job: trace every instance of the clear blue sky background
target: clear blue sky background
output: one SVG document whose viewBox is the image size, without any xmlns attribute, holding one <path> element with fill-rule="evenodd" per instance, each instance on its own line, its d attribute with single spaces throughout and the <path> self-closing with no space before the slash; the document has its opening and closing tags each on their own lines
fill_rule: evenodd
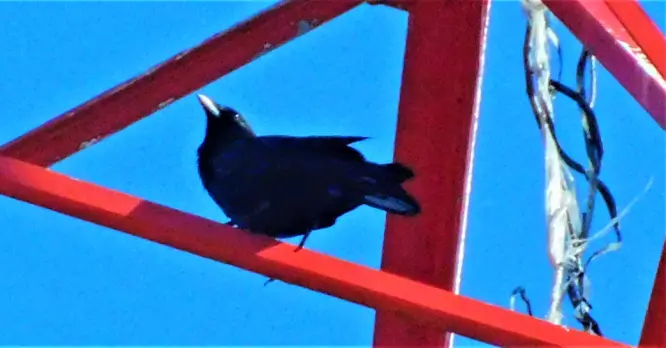
<svg viewBox="0 0 666 348">
<path fill-rule="evenodd" d="M 265 277 L 145 241 L 5 197 L 0 197 L 0 344 L 195 345 L 370 345 L 375 311 L 302 288 L 278 282 L 263 288 Z M 1 111 L 0 143 L 6 142 L 272 4 L 260 1 L 203 3 L 0 3 L 0 89 Z M 389 161 L 392 156 L 407 15 L 395 9 L 365 5 L 202 89 L 206 94 L 243 112 L 259 134 L 341 134 L 373 137 L 357 146 L 373 161 Z M 494 2 L 489 34 L 462 290 L 464 295 L 506 307 L 510 291 L 519 284 L 526 287 L 540 318 L 546 314 L 552 273 L 546 254 L 543 203 L 543 153 L 540 136 L 523 91 L 521 52 L 525 20 L 519 2 Z M 608 337 L 628 343 L 637 343 L 664 235 L 664 132 L 604 69 L 599 69 L 598 115 L 606 150 L 603 175 L 622 209 L 655 177 L 652 189 L 623 221 L 626 242 L 620 252 L 601 258 L 592 269 L 594 315 Z M 204 132 L 204 116 L 193 94 L 95 146 L 53 166 L 57 171 L 215 220 L 226 220 L 201 187 L 195 168 L 195 152 Z M 307 245 L 312 249 L 376 268 L 380 263 L 384 214 L 366 207 L 344 216 L 335 227 L 314 234 Z M 579 115 L 571 103 L 559 97 L 557 108 L 559 134 L 565 148 L 581 161 L 584 157 Z M 565 52 L 565 82 L 572 84 L 579 45 L 560 23 L 555 24 Z M 665 13 L 663 4 L 651 0 L 643 4 L 663 31 Z M 595 229 L 609 221 L 603 206 L 599 206 Z M 475 342 L 459 338 L 456 345 L 467 346 Z"/>
</svg>

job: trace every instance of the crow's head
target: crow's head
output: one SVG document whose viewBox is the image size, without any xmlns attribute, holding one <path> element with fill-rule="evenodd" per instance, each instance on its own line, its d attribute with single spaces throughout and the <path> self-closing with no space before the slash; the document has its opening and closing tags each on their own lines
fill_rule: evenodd
<svg viewBox="0 0 666 348">
<path fill-rule="evenodd" d="M 237 140 L 256 137 L 254 133 L 241 114 L 231 108 L 220 106 L 209 98 L 199 93 L 198 98 L 205 112 L 207 121 L 206 126 L 205 137 L 198 150 L 199 156 L 214 156 L 215 153 L 222 151 L 231 143 Z"/>
<path fill-rule="evenodd" d="M 197 94 L 199 101 L 205 112 L 207 119 L 206 137 L 212 136 L 216 137 L 225 136 L 233 137 L 244 133 L 254 135 L 254 133 L 249 125 L 242 115 L 232 108 L 221 106 L 206 96 L 205 95 Z"/>
</svg>

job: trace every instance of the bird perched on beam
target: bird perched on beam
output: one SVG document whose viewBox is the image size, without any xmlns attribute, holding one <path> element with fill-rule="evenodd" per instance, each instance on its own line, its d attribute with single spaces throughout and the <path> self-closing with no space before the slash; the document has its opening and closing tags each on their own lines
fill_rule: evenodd
<svg viewBox="0 0 666 348">
<path fill-rule="evenodd" d="M 303 137 L 281 136 L 256 136 L 242 115 L 233 109 L 219 105 L 204 95 L 197 95 L 205 113 L 207 122 L 204 140 L 198 149 L 198 171 L 204 187 L 216 203 L 237 227 L 276 238 L 303 236 L 296 250 L 301 250 L 311 231 L 332 226 L 340 216 L 364 204 L 395 214 L 413 216 L 420 212 L 420 204 L 400 185 L 414 176 L 412 171 L 401 163 L 378 164 L 366 161 L 363 155 L 349 145 L 367 138 L 346 136 L 313 136 Z"/>
</svg>

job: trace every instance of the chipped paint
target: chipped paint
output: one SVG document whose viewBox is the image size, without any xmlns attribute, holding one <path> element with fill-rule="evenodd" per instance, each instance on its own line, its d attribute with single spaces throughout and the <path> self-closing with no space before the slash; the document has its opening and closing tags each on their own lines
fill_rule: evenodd
<svg viewBox="0 0 666 348">
<path fill-rule="evenodd" d="M 272 44 L 267 42 L 263 44 L 262 49 L 258 54 L 254 56 L 252 60 L 255 60 L 261 57 L 267 53 L 278 47 L 279 46 L 275 46 Z"/>
<path fill-rule="evenodd" d="M 190 50 L 186 51 L 185 51 L 178 54 L 175 57 L 171 58 L 175 61 L 179 60 L 186 56 L 186 55 L 189 51 Z"/>
<path fill-rule="evenodd" d="M 317 27 L 321 22 L 320 20 L 316 19 L 310 20 L 300 20 L 297 22 L 290 22 L 290 25 L 297 25 L 297 31 L 294 37 L 295 38 L 307 33 Z M 267 53 L 275 49 L 281 45 L 275 45 L 271 43 L 267 42 L 263 44 L 262 49 L 256 56 L 254 56 L 252 60 L 258 59 Z"/>
<path fill-rule="evenodd" d="M 174 99 L 173 97 L 168 99 L 167 100 L 162 102 L 158 104 L 157 110 L 159 110 L 167 106 L 174 101 L 175 101 L 175 97 Z"/>
<path fill-rule="evenodd" d="M 82 150 L 87 148 L 93 145 L 98 142 L 101 138 L 102 137 L 96 137 L 86 141 L 82 142 L 79 147 L 79 150 Z"/>
<path fill-rule="evenodd" d="M 311 19 L 313 20 L 302 20 L 298 21 L 297 26 L 298 27 L 297 36 L 299 36 L 304 34 L 310 31 L 316 27 L 319 23 L 320 22 L 316 19 Z"/>
</svg>

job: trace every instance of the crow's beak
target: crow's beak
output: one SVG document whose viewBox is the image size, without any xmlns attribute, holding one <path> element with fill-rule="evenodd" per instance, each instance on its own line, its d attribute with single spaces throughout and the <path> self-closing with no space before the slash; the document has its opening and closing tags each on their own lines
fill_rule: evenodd
<svg viewBox="0 0 666 348">
<path fill-rule="evenodd" d="M 197 94 L 200 103 L 206 111 L 208 113 L 216 117 L 219 117 L 221 112 L 217 106 L 211 99 L 206 96 L 201 94 Z"/>
</svg>

